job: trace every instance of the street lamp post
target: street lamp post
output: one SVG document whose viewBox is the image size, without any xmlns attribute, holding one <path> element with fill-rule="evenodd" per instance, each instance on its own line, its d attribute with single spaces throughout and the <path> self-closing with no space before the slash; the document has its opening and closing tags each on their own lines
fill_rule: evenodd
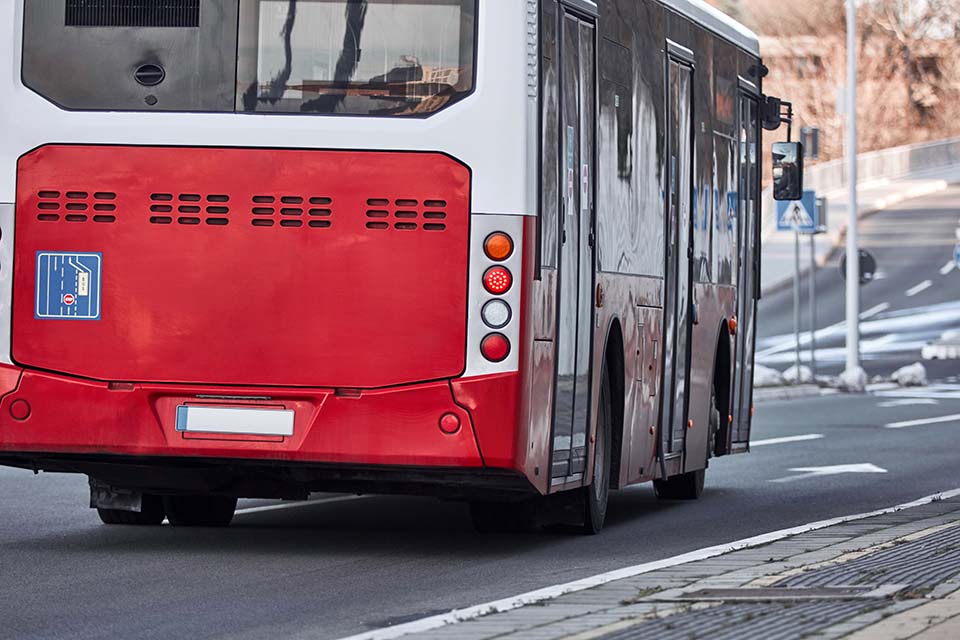
<svg viewBox="0 0 960 640">
<path fill-rule="evenodd" d="M 846 105 L 847 127 L 848 190 L 848 203 L 847 253 L 846 302 L 847 331 L 846 358 L 846 371 L 849 383 L 862 376 L 860 372 L 859 327 L 860 302 L 859 297 L 860 278 L 859 267 L 858 221 L 857 108 L 858 61 L 857 38 L 857 16 L 855 0 L 847 0 L 847 39 L 848 69 Z"/>
</svg>

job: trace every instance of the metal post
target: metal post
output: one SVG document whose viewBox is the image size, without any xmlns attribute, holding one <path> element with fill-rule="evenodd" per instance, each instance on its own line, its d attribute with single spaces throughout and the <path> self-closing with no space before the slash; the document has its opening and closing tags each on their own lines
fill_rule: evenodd
<svg viewBox="0 0 960 640">
<path fill-rule="evenodd" d="M 800 281 L 801 277 L 800 266 L 800 235 L 799 231 L 795 231 L 795 268 L 794 291 L 794 318 L 795 340 L 795 357 L 797 377 L 797 383 L 802 382 L 801 369 L 801 342 L 800 335 L 801 331 L 800 322 L 801 313 L 800 308 L 801 285 Z"/>
<path fill-rule="evenodd" d="M 816 381 L 817 373 L 816 346 L 817 315 L 816 312 L 816 274 L 817 270 L 816 251 L 816 232 L 810 234 L 810 246 L 809 297 L 810 325 L 810 360 L 813 379 Z"/>
<path fill-rule="evenodd" d="M 848 201 L 847 258 L 846 297 L 847 337 L 846 370 L 851 373 L 860 368 L 859 341 L 860 337 L 859 324 L 860 303 L 859 296 L 860 277 L 859 270 L 858 218 L 857 113 L 858 53 L 857 45 L 856 4 L 855 0 L 847 0 L 847 37 L 848 59 L 847 96 L 846 102 L 847 126 L 848 185 L 849 189 Z"/>
</svg>

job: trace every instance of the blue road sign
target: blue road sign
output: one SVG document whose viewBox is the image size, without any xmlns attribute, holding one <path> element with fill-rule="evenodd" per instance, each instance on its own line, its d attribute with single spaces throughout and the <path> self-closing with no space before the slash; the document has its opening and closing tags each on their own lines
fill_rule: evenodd
<svg viewBox="0 0 960 640">
<path fill-rule="evenodd" d="M 35 293 L 35 315 L 36 319 L 100 320 L 101 293 L 102 253 L 81 253 L 37 252 L 37 275 Z"/>
<path fill-rule="evenodd" d="M 955 262 L 958 268 L 960 268 L 960 244 L 956 244 L 954 256 Z"/>
<path fill-rule="evenodd" d="M 798 201 L 783 201 L 777 202 L 777 231 L 798 231 L 804 233 L 815 233 L 819 225 L 816 204 L 816 191 L 809 190 L 803 192 L 803 198 Z"/>
</svg>

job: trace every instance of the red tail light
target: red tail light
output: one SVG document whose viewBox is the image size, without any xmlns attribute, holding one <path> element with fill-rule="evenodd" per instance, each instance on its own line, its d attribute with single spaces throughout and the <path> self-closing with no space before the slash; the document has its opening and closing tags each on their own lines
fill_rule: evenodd
<svg viewBox="0 0 960 640">
<path fill-rule="evenodd" d="M 511 347 L 509 341 L 504 335 L 497 333 L 486 335 L 481 344 L 481 354 L 488 360 L 492 362 L 501 362 L 509 356 Z"/>
<path fill-rule="evenodd" d="M 487 291 L 495 295 L 502 295 L 508 292 L 512 286 L 512 274 L 506 267 L 496 266 L 487 270 L 484 276 L 484 285 Z"/>
</svg>

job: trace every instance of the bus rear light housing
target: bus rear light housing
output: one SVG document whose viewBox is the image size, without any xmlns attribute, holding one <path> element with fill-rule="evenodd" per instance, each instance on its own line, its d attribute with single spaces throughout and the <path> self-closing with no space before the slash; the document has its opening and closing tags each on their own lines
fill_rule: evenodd
<svg viewBox="0 0 960 640">
<path fill-rule="evenodd" d="M 484 285 L 487 291 L 494 295 L 502 295 L 506 293 L 511 289 L 513 282 L 513 277 L 510 271 L 506 267 L 500 266 L 495 266 L 487 270 L 483 278 Z"/>
<path fill-rule="evenodd" d="M 503 335 L 499 333 L 494 333 L 486 336 L 481 343 L 481 352 L 484 357 L 491 362 L 502 362 L 509 356 L 511 348 L 509 340 Z"/>
</svg>

